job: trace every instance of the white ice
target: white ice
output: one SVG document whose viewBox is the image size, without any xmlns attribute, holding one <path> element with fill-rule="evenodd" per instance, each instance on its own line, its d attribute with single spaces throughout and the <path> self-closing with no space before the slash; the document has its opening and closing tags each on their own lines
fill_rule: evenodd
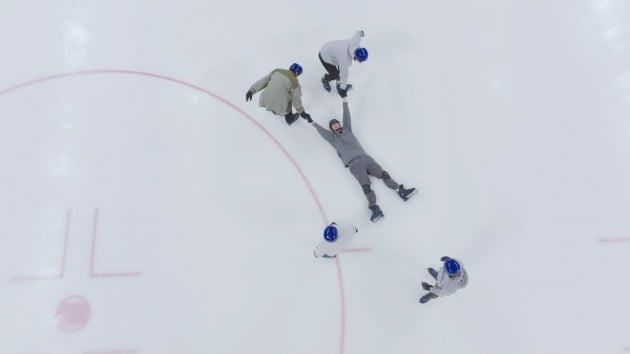
<svg viewBox="0 0 630 354">
<path fill-rule="evenodd" d="M 630 257 L 630 5 L 626 0 L 520 1 L 272 1 L 70 1 L 0 1 L 0 312 L 0 354 L 337 353 L 596 354 L 630 352 L 630 285 L 627 280 Z M 316 54 L 327 40 L 348 38 L 363 28 L 369 60 L 351 67 L 349 100 L 356 134 L 368 152 L 398 181 L 421 191 L 406 204 L 376 179 L 373 185 L 386 218 L 372 225 L 362 190 L 328 144 L 302 119 L 290 127 L 243 97 L 251 84 L 274 68 L 301 63 L 304 107 L 322 124 L 341 113 L 341 98 L 322 90 L 319 80 L 324 72 Z M 427 266 L 437 267 L 443 254 L 462 259 L 470 276 L 469 286 L 450 297 L 419 305 Z M 357 225 L 358 237 L 337 260 L 315 259 L 312 252 L 327 221 Z M 91 309 L 80 328 L 64 328 L 58 307 L 70 296 L 80 296 Z"/>
</svg>

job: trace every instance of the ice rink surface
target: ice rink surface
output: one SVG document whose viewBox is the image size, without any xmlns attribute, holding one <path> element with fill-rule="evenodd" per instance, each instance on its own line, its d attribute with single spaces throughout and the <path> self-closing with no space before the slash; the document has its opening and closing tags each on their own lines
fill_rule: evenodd
<svg viewBox="0 0 630 354">
<path fill-rule="evenodd" d="M 27 354 L 332 353 L 604 354 L 630 352 L 630 283 L 630 3 L 626 1 L 431 1 L 347 2 L 145 1 L 3 1 L 0 5 L 0 209 L 0 354 Z M 361 44 L 369 50 L 369 60 L 351 66 L 349 102 L 355 133 L 366 150 L 398 181 L 421 192 L 406 204 L 378 180 L 372 182 L 386 218 L 372 225 L 361 188 L 340 162 L 334 150 L 302 119 L 290 127 L 243 96 L 251 84 L 273 69 L 299 62 L 305 69 L 301 81 L 305 109 L 322 125 L 341 114 L 341 98 L 323 90 L 319 81 L 324 71 L 316 55 L 325 41 L 350 38 L 359 28 L 366 32 Z M 443 255 L 461 258 L 471 279 L 468 287 L 449 297 L 419 305 L 427 267 L 438 267 Z M 337 259 L 315 259 L 312 253 L 329 221 L 358 226 L 359 234 Z"/>
</svg>

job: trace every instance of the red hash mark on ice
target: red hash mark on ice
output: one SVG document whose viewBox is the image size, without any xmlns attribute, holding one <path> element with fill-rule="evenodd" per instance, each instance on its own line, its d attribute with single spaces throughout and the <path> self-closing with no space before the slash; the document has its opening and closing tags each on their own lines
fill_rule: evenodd
<svg viewBox="0 0 630 354">
<path fill-rule="evenodd" d="M 64 278 L 66 265 L 67 251 L 68 239 L 71 214 L 71 210 L 69 208 L 66 213 L 65 228 L 64 235 L 63 248 L 60 267 L 59 268 L 59 273 L 55 275 L 49 275 L 27 276 L 19 276 L 11 278 L 12 281 L 17 282 L 26 281 L 49 280 L 59 280 Z"/>
<path fill-rule="evenodd" d="M 92 245 L 90 265 L 90 271 L 89 273 L 90 277 L 97 277 L 95 278 L 103 277 L 111 277 L 134 276 L 139 276 L 142 274 L 139 272 L 128 272 L 106 273 L 99 273 L 95 271 L 95 264 L 97 241 L 98 215 L 98 209 L 95 209 L 94 214 L 93 230 L 92 241 Z"/>
<path fill-rule="evenodd" d="M 259 122 L 236 105 L 221 97 L 201 87 L 178 79 L 156 74 L 146 72 L 127 70 L 118 70 L 105 69 L 101 70 L 91 70 L 63 73 L 40 78 L 18 84 L 0 91 L 0 96 L 21 88 L 37 84 L 46 81 L 81 75 L 100 75 L 105 74 L 145 76 L 170 82 L 187 87 L 202 93 L 221 102 L 235 110 L 250 122 L 261 130 L 276 145 L 295 168 L 310 192 L 319 210 L 325 225 L 329 223 L 319 199 L 306 175 L 295 160 L 288 151 L 276 137 L 272 134 Z M 339 288 L 341 304 L 341 321 L 339 351 L 340 354 L 344 354 L 345 336 L 345 300 L 342 275 L 339 259 L 337 257 L 336 262 L 339 279 Z M 92 275 L 93 271 L 96 237 L 96 217 L 93 238 L 92 267 L 89 274 Z"/>
</svg>

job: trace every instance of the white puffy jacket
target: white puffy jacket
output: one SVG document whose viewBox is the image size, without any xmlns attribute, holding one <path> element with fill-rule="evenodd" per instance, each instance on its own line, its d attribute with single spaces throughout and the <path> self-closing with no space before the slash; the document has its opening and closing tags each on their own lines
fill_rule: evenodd
<svg viewBox="0 0 630 354">
<path fill-rule="evenodd" d="M 349 72 L 349 68 L 352 64 L 354 56 L 354 52 L 359 46 L 361 39 L 363 36 L 363 31 L 357 31 L 351 39 L 345 40 L 336 40 L 325 43 L 320 50 L 320 54 L 323 60 L 327 63 L 337 66 L 340 72 L 340 85 L 341 89 L 346 89 L 348 76 Z"/>
<path fill-rule="evenodd" d="M 431 287 L 430 292 L 436 295 L 441 296 L 446 296 L 450 295 L 454 293 L 458 290 L 463 288 L 467 286 L 468 282 L 468 276 L 463 264 L 458 259 L 457 261 L 461 267 L 461 272 L 459 276 L 455 278 L 449 277 L 446 271 L 442 265 L 441 269 L 438 272 L 436 284 L 435 286 Z"/>
</svg>

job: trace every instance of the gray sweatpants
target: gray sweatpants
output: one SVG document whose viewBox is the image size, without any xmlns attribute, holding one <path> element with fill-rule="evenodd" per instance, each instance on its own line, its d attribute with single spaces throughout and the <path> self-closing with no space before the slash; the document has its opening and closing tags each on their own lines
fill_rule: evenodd
<svg viewBox="0 0 630 354">
<path fill-rule="evenodd" d="M 391 178 L 387 172 L 383 170 L 381 166 L 369 155 L 364 155 L 350 162 L 349 167 L 350 171 L 357 180 L 361 186 L 370 206 L 375 205 L 376 203 L 376 194 L 370 189 L 371 182 L 369 176 L 372 176 L 383 180 L 386 186 L 394 190 L 398 189 L 399 184 Z"/>
</svg>

